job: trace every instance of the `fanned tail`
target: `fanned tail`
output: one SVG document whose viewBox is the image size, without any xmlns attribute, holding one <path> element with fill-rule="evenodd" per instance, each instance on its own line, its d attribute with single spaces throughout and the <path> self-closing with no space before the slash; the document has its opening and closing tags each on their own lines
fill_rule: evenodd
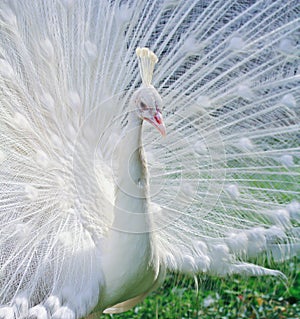
<svg viewBox="0 0 300 319">
<path fill-rule="evenodd" d="M 100 77 L 100 71 L 95 72 L 91 69 L 100 65 L 94 62 L 97 51 L 86 34 L 85 25 L 75 28 L 75 21 L 87 19 L 86 15 L 91 9 L 79 4 L 74 16 L 70 15 L 71 8 L 65 8 L 61 1 L 37 1 L 30 5 L 17 1 L 0 3 L 0 205 L 1 234 L 0 239 L 0 305 L 0 317 L 8 318 L 11 314 L 46 316 L 47 312 L 59 319 L 64 315 L 82 317 L 97 304 L 103 279 L 100 266 L 102 249 L 101 242 L 112 220 L 113 187 L 97 148 L 97 141 L 106 121 L 111 119 L 105 103 L 110 90 L 102 86 L 103 99 L 92 84 Z M 89 19 L 86 26 L 90 25 Z"/>
<path fill-rule="evenodd" d="M 188 6 L 181 2 L 177 7 L 168 7 L 166 15 L 170 18 L 163 26 L 157 41 L 152 44 L 152 48 L 159 57 L 158 73 L 153 84 L 161 90 L 167 116 L 168 138 L 163 141 L 157 140 L 150 131 L 145 134 L 151 176 L 152 208 L 160 251 L 170 269 L 180 270 L 192 273 L 196 272 L 259 274 L 279 274 L 277 272 L 246 262 L 264 253 L 278 262 L 299 255 L 300 179 L 300 136 L 299 89 L 300 79 L 298 63 L 299 59 L 299 49 L 296 38 L 299 33 L 299 5 L 293 0 L 285 7 L 280 0 L 266 5 L 261 0 L 252 5 L 239 5 L 229 2 L 212 2 L 206 5 L 195 3 Z M 168 46 L 161 46 L 162 36 L 167 35 Z M 167 17 L 163 14 L 157 17 L 158 22 Z"/>
</svg>

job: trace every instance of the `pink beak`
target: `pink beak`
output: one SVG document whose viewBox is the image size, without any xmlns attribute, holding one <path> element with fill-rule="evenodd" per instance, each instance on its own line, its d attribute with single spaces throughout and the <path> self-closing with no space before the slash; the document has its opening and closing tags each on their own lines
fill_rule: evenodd
<svg viewBox="0 0 300 319">
<path fill-rule="evenodd" d="M 162 115 L 160 111 L 157 111 L 153 117 L 153 118 L 150 119 L 146 118 L 144 119 L 146 120 L 155 127 L 156 127 L 163 137 L 167 136 L 166 135 L 166 129 L 164 124 Z"/>
</svg>

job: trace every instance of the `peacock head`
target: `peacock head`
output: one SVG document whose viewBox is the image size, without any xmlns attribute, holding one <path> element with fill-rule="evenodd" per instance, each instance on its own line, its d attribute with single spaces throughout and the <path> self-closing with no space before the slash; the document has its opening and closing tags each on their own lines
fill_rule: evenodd
<svg viewBox="0 0 300 319">
<path fill-rule="evenodd" d="M 158 130 L 164 137 L 166 134 L 166 130 L 163 119 L 162 112 L 161 113 L 162 100 L 160 96 L 155 88 L 151 86 L 147 87 L 143 87 L 137 90 L 133 96 L 137 114 L 143 120 L 145 120 L 158 129 Z"/>
<path fill-rule="evenodd" d="M 164 124 L 161 110 L 162 104 L 162 100 L 159 94 L 155 88 L 151 84 L 154 68 L 154 67 L 158 60 L 157 56 L 153 52 L 147 48 L 136 48 L 136 54 L 137 54 L 140 73 L 142 80 L 142 87 L 137 90 L 133 95 L 133 99 L 138 116 L 142 119 L 147 121 L 159 130 L 159 131 L 164 137 L 166 134 L 166 129 Z"/>
</svg>

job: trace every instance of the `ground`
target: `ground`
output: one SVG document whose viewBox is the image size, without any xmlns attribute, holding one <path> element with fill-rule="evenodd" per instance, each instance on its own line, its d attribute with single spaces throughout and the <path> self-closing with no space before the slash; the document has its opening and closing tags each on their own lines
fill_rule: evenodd
<svg viewBox="0 0 300 319">
<path fill-rule="evenodd" d="M 111 318 L 116 319 L 178 319 L 236 319 L 240 318 L 255 319 L 300 319 L 300 260 L 295 258 L 293 261 L 287 262 L 281 265 L 273 265 L 288 275 L 288 280 L 284 281 L 276 277 L 250 277 L 232 276 L 224 278 L 219 278 L 202 274 L 197 277 L 197 279 L 178 274 L 169 274 L 163 286 L 148 296 L 145 300 L 130 311 L 117 315 L 99 315 L 99 318 L 107 319 Z"/>
</svg>

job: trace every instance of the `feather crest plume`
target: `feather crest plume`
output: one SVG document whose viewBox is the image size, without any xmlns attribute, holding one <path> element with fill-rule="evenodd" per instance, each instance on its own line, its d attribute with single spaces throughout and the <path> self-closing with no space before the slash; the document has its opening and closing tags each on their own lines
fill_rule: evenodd
<svg viewBox="0 0 300 319">
<path fill-rule="evenodd" d="M 151 86 L 152 78 L 155 65 L 158 61 L 158 59 L 156 55 L 151 51 L 147 48 L 137 48 L 136 50 L 136 54 L 138 58 L 139 67 L 140 73 L 142 80 L 144 86 Z"/>
</svg>

